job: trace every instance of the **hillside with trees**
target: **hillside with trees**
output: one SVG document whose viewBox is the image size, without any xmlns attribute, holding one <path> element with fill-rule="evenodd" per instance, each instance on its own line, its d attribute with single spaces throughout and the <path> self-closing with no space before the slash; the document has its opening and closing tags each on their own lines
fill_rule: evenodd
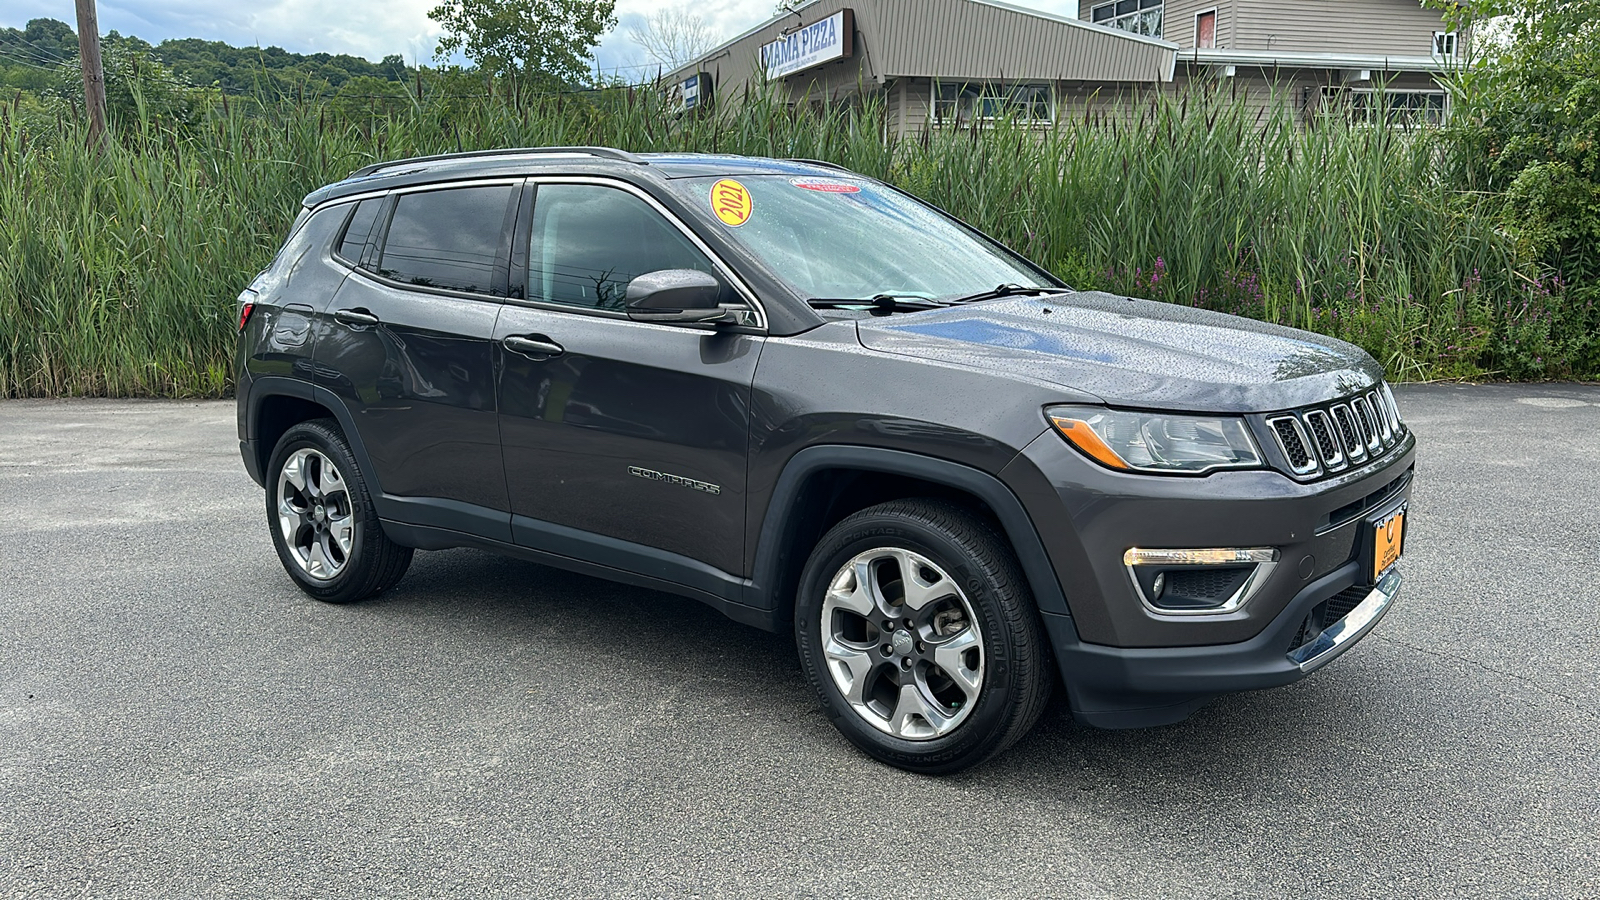
<svg viewBox="0 0 1600 900">
<path fill-rule="evenodd" d="M 328 97 L 341 93 L 370 92 L 381 83 L 402 84 L 416 75 L 398 53 L 375 62 L 347 54 L 297 54 L 278 47 L 236 47 L 223 42 L 189 38 L 165 40 L 154 45 L 141 38 L 112 31 L 103 37 L 102 49 L 106 56 L 154 62 L 163 67 L 180 84 L 233 96 L 266 95 Z M 12 89 L 43 91 L 56 87 L 55 67 L 76 65 L 78 46 L 76 33 L 67 23 L 48 18 L 30 20 L 24 28 L 0 28 L 0 82 Z"/>
</svg>

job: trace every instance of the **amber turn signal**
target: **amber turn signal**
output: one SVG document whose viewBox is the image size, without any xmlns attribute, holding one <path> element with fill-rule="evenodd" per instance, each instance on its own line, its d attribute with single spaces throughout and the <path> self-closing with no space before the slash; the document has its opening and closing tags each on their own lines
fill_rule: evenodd
<svg viewBox="0 0 1600 900">
<path fill-rule="evenodd" d="M 1109 467 L 1126 470 L 1131 467 L 1106 443 L 1086 421 L 1055 413 L 1051 413 L 1050 420 L 1062 435 L 1078 449 L 1095 460 Z"/>
</svg>

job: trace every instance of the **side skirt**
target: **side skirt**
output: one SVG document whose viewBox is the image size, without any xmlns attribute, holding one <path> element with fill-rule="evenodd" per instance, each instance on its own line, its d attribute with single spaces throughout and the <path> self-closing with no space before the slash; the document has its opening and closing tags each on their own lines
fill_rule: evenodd
<svg viewBox="0 0 1600 900">
<path fill-rule="evenodd" d="M 461 547 L 479 549 L 603 579 L 691 598 L 703 602 L 735 621 L 772 632 L 780 627 L 772 610 L 757 609 L 731 598 L 742 597 L 747 582 L 695 561 L 618 540 L 519 517 L 513 518 L 513 528 L 519 536 L 539 541 L 540 547 L 518 545 L 448 528 L 405 523 L 381 518 L 385 533 L 398 544 L 428 551 Z M 583 552 L 584 559 L 556 551 Z M 617 565 L 590 561 L 598 558 Z M 693 581 L 703 586 L 692 586 L 684 581 Z"/>
</svg>

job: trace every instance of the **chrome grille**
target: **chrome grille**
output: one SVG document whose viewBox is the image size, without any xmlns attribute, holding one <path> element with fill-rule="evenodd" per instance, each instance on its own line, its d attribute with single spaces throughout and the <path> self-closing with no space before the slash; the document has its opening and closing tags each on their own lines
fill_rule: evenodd
<svg viewBox="0 0 1600 900">
<path fill-rule="evenodd" d="M 1335 427 L 1327 411 L 1322 409 L 1315 409 L 1305 413 L 1305 420 L 1315 440 L 1323 467 L 1330 471 L 1336 471 L 1345 467 L 1345 458 L 1341 447 L 1335 436 Z"/>
<path fill-rule="evenodd" d="M 1333 419 L 1337 426 L 1342 448 L 1352 463 L 1364 460 L 1366 456 L 1365 442 L 1359 433 L 1350 406 L 1342 403 L 1333 406 L 1330 410 Z"/>
<path fill-rule="evenodd" d="M 1342 401 L 1269 416 L 1265 421 L 1291 472 L 1301 478 L 1335 473 L 1371 458 L 1376 458 L 1397 444 L 1404 433 L 1391 395 L 1386 386 Z"/>
<path fill-rule="evenodd" d="M 1393 434 L 1388 417 L 1384 408 L 1384 401 L 1379 392 L 1375 391 L 1368 394 L 1365 400 L 1364 406 L 1372 420 L 1379 440 L 1379 447 L 1388 444 L 1391 440 Z"/>
<path fill-rule="evenodd" d="M 1316 472 L 1320 467 L 1311 447 L 1303 425 L 1296 417 L 1290 415 L 1267 420 L 1269 425 L 1273 428 L 1275 436 L 1289 463 L 1292 471 L 1300 476 Z"/>
</svg>

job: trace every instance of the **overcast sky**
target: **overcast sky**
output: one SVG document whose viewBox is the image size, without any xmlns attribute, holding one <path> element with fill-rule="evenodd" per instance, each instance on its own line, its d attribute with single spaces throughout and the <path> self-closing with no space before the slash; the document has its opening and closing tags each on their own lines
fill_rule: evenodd
<svg viewBox="0 0 1600 900">
<path fill-rule="evenodd" d="M 279 46 L 298 53 L 349 53 L 376 61 L 389 54 L 400 53 L 410 62 L 431 60 L 440 31 L 426 14 L 439 0 L 97 0 L 101 31 L 117 30 L 157 43 L 167 38 L 198 37 L 243 46 Z M 663 5 L 690 8 L 706 19 L 723 38 L 732 37 L 770 17 L 774 2 L 765 0 L 617 0 L 618 28 L 604 39 L 596 55 L 602 67 L 628 76 L 643 59 L 636 45 L 628 39 L 629 28 Z M 75 25 L 73 0 L 0 0 L 0 26 L 21 28 L 31 18 L 55 18 Z M 1010 0 L 1013 4 L 1075 15 L 1076 0 Z"/>
</svg>

